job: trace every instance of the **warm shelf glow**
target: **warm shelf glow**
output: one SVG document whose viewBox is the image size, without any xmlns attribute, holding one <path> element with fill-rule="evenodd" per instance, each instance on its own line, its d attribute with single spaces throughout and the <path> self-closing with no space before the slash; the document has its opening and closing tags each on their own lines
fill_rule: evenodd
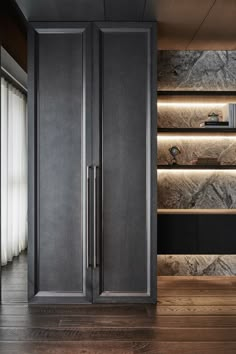
<svg viewBox="0 0 236 354">
<path fill-rule="evenodd" d="M 201 173 L 204 174 L 208 173 L 212 173 L 216 172 L 222 174 L 230 174 L 228 173 L 236 174 L 236 169 L 214 169 L 202 169 L 200 165 L 199 170 L 198 168 L 190 169 L 179 168 L 177 169 L 169 168 L 171 169 L 157 169 L 157 173 L 160 174 L 168 173 L 169 175 L 170 173 L 177 174 L 185 173 L 192 174 L 197 174 Z M 195 164 L 194 166 L 196 166 Z"/>
<path fill-rule="evenodd" d="M 212 135 L 208 134 L 200 135 L 190 135 L 192 136 L 186 135 L 167 135 L 168 133 L 166 134 L 158 134 L 157 139 L 157 140 L 161 141 L 178 140 L 178 139 L 185 140 L 209 140 L 217 140 L 230 139 L 234 139 L 236 138 L 236 134 L 218 135 Z M 203 130 L 204 132 L 204 128 L 202 128 Z M 213 127 L 212 130 L 214 129 Z"/>
<path fill-rule="evenodd" d="M 236 214 L 236 209 L 157 209 L 157 214 Z"/>
<path fill-rule="evenodd" d="M 199 107 L 222 107 L 226 106 L 226 103 L 216 103 L 208 102 L 210 103 L 204 102 L 157 102 L 157 106 L 162 107 L 182 107 L 186 108 Z"/>
</svg>

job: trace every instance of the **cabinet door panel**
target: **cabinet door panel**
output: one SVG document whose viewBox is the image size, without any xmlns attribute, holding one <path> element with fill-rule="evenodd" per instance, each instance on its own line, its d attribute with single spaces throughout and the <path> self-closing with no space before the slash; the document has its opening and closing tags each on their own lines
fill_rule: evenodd
<svg viewBox="0 0 236 354">
<path fill-rule="evenodd" d="M 150 24 L 134 25 L 99 25 L 95 35 L 95 43 L 99 43 L 99 48 L 95 52 L 100 60 L 95 71 L 95 84 L 99 88 L 97 105 L 101 107 L 95 123 L 94 135 L 95 147 L 95 162 L 99 167 L 99 192 L 97 196 L 100 201 L 100 224 L 97 225 L 99 230 L 99 266 L 95 273 L 95 301 L 125 301 L 144 302 L 152 301 L 155 296 L 154 281 L 156 264 L 152 253 L 156 252 L 155 241 L 152 237 L 152 233 L 155 228 L 156 216 L 154 216 L 156 173 L 156 154 L 152 144 L 156 135 L 156 117 L 152 112 L 152 90 L 155 90 L 151 79 L 154 74 L 155 59 L 152 50 L 153 30 Z M 95 135 L 100 131 L 100 136 Z M 100 155 L 96 154 L 99 150 Z"/>
<path fill-rule="evenodd" d="M 37 235 L 31 230 L 30 257 L 35 254 L 34 264 L 35 270 L 34 287 L 31 291 L 32 301 L 45 302 L 77 302 L 89 300 L 90 296 L 86 283 L 90 275 L 86 268 L 86 166 L 89 161 L 89 152 L 86 145 L 86 128 L 89 128 L 89 109 L 85 102 L 86 92 L 88 88 L 89 72 L 85 65 L 88 53 L 84 50 L 88 34 L 84 27 L 70 28 L 59 28 L 55 25 L 51 28 L 45 25 L 46 30 L 39 26 L 34 37 L 36 49 L 33 68 L 36 72 L 37 90 L 36 101 L 37 111 L 28 117 L 36 122 L 34 128 L 37 138 L 31 142 L 30 147 L 35 149 L 35 171 L 37 186 L 31 193 L 35 192 L 34 208 L 37 218 L 35 222 L 37 229 Z"/>
<path fill-rule="evenodd" d="M 236 241 L 235 234 L 236 224 L 235 215 L 224 215 L 226 214 L 218 215 L 211 214 L 207 215 L 199 215 L 198 240 L 198 254 L 214 254 L 218 255 L 235 254 L 236 252 Z"/>
<path fill-rule="evenodd" d="M 162 255 L 169 254 L 198 254 L 197 235 L 198 237 L 198 215 L 179 215 L 168 214 L 164 215 L 159 215 L 157 225 L 158 223 L 158 254 Z"/>
</svg>

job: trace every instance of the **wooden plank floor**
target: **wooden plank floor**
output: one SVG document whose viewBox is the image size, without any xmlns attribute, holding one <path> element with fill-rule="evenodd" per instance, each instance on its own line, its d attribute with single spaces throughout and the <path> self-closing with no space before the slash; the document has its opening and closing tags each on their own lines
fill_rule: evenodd
<svg viewBox="0 0 236 354">
<path fill-rule="evenodd" d="M 10 262 L 5 266 L 2 267 L 1 272 L 1 278 L 2 278 L 1 282 L 2 286 L 2 303 L 27 303 L 27 252 L 22 252 L 19 257 L 15 257 L 12 262 Z"/>
<path fill-rule="evenodd" d="M 23 256 L 3 271 L 3 303 L 0 309 L 0 354 L 7 354 L 83 354 L 93 353 L 100 354 L 135 354 L 139 353 L 160 354 L 236 354 L 236 277 L 158 277 L 158 305 L 116 305 L 28 306 L 26 302 L 26 256 Z"/>
</svg>

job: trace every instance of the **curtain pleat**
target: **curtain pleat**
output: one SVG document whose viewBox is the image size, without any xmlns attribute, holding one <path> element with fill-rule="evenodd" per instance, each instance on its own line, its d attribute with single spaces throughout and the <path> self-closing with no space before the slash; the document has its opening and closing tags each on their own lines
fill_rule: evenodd
<svg viewBox="0 0 236 354">
<path fill-rule="evenodd" d="M 27 247 L 27 158 L 27 126 L 26 103 L 26 97 L 22 93 L 3 78 L 1 80 L 1 264 L 5 265 Z"/>
</svg>

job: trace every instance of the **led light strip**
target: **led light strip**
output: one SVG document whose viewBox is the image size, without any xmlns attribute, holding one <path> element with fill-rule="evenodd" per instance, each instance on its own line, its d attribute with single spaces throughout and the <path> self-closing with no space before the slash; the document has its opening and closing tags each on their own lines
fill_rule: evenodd
<svg viewBox="0 0 236 354">
<path fill-rule="evenodd" d="M 170 165 L 170 169 L 158 169 L 157 167 L 157 172 L 158 174 L 171 173 L 190 173 L 188 174 L 197 173 L 211 173 L 215 172 L 223 174 L 233 173 L 236 174 L 236 169 L 201 169 L 201 167 L 198 168 L 200 169 L 183 169 L 185 168 L 172 169 Z"/>
<path fill-rule="evenodd" d="M 205 135 L 205 134 L 201 136 L 197 135 L 192 136 L 184 135 L 165 135 L 159 134 L 157 137 L 157 141 L 161 141 L 178 140 L 215 140 L 221 140 L 225 139 L 229 140 L 232 139 L 232 140 L 236 138 L 236 134 L 228 135 L 216 135 L 218 136 L 210 135 Z M 202 128 L 203 130 L 205 129 L 203 128 Z M 213 127 L 212 129 L 214 129 Z"/>
<path fill-rule="evenodd" d="M 223 107 L 227 105 L 227 103 L 213 103 L 193 102 L 185 103 L 187 102 L 180 103 L 182 102 L 157 102 L 157 106 L 160 107 L 196 107 Z"/>
</svg>

